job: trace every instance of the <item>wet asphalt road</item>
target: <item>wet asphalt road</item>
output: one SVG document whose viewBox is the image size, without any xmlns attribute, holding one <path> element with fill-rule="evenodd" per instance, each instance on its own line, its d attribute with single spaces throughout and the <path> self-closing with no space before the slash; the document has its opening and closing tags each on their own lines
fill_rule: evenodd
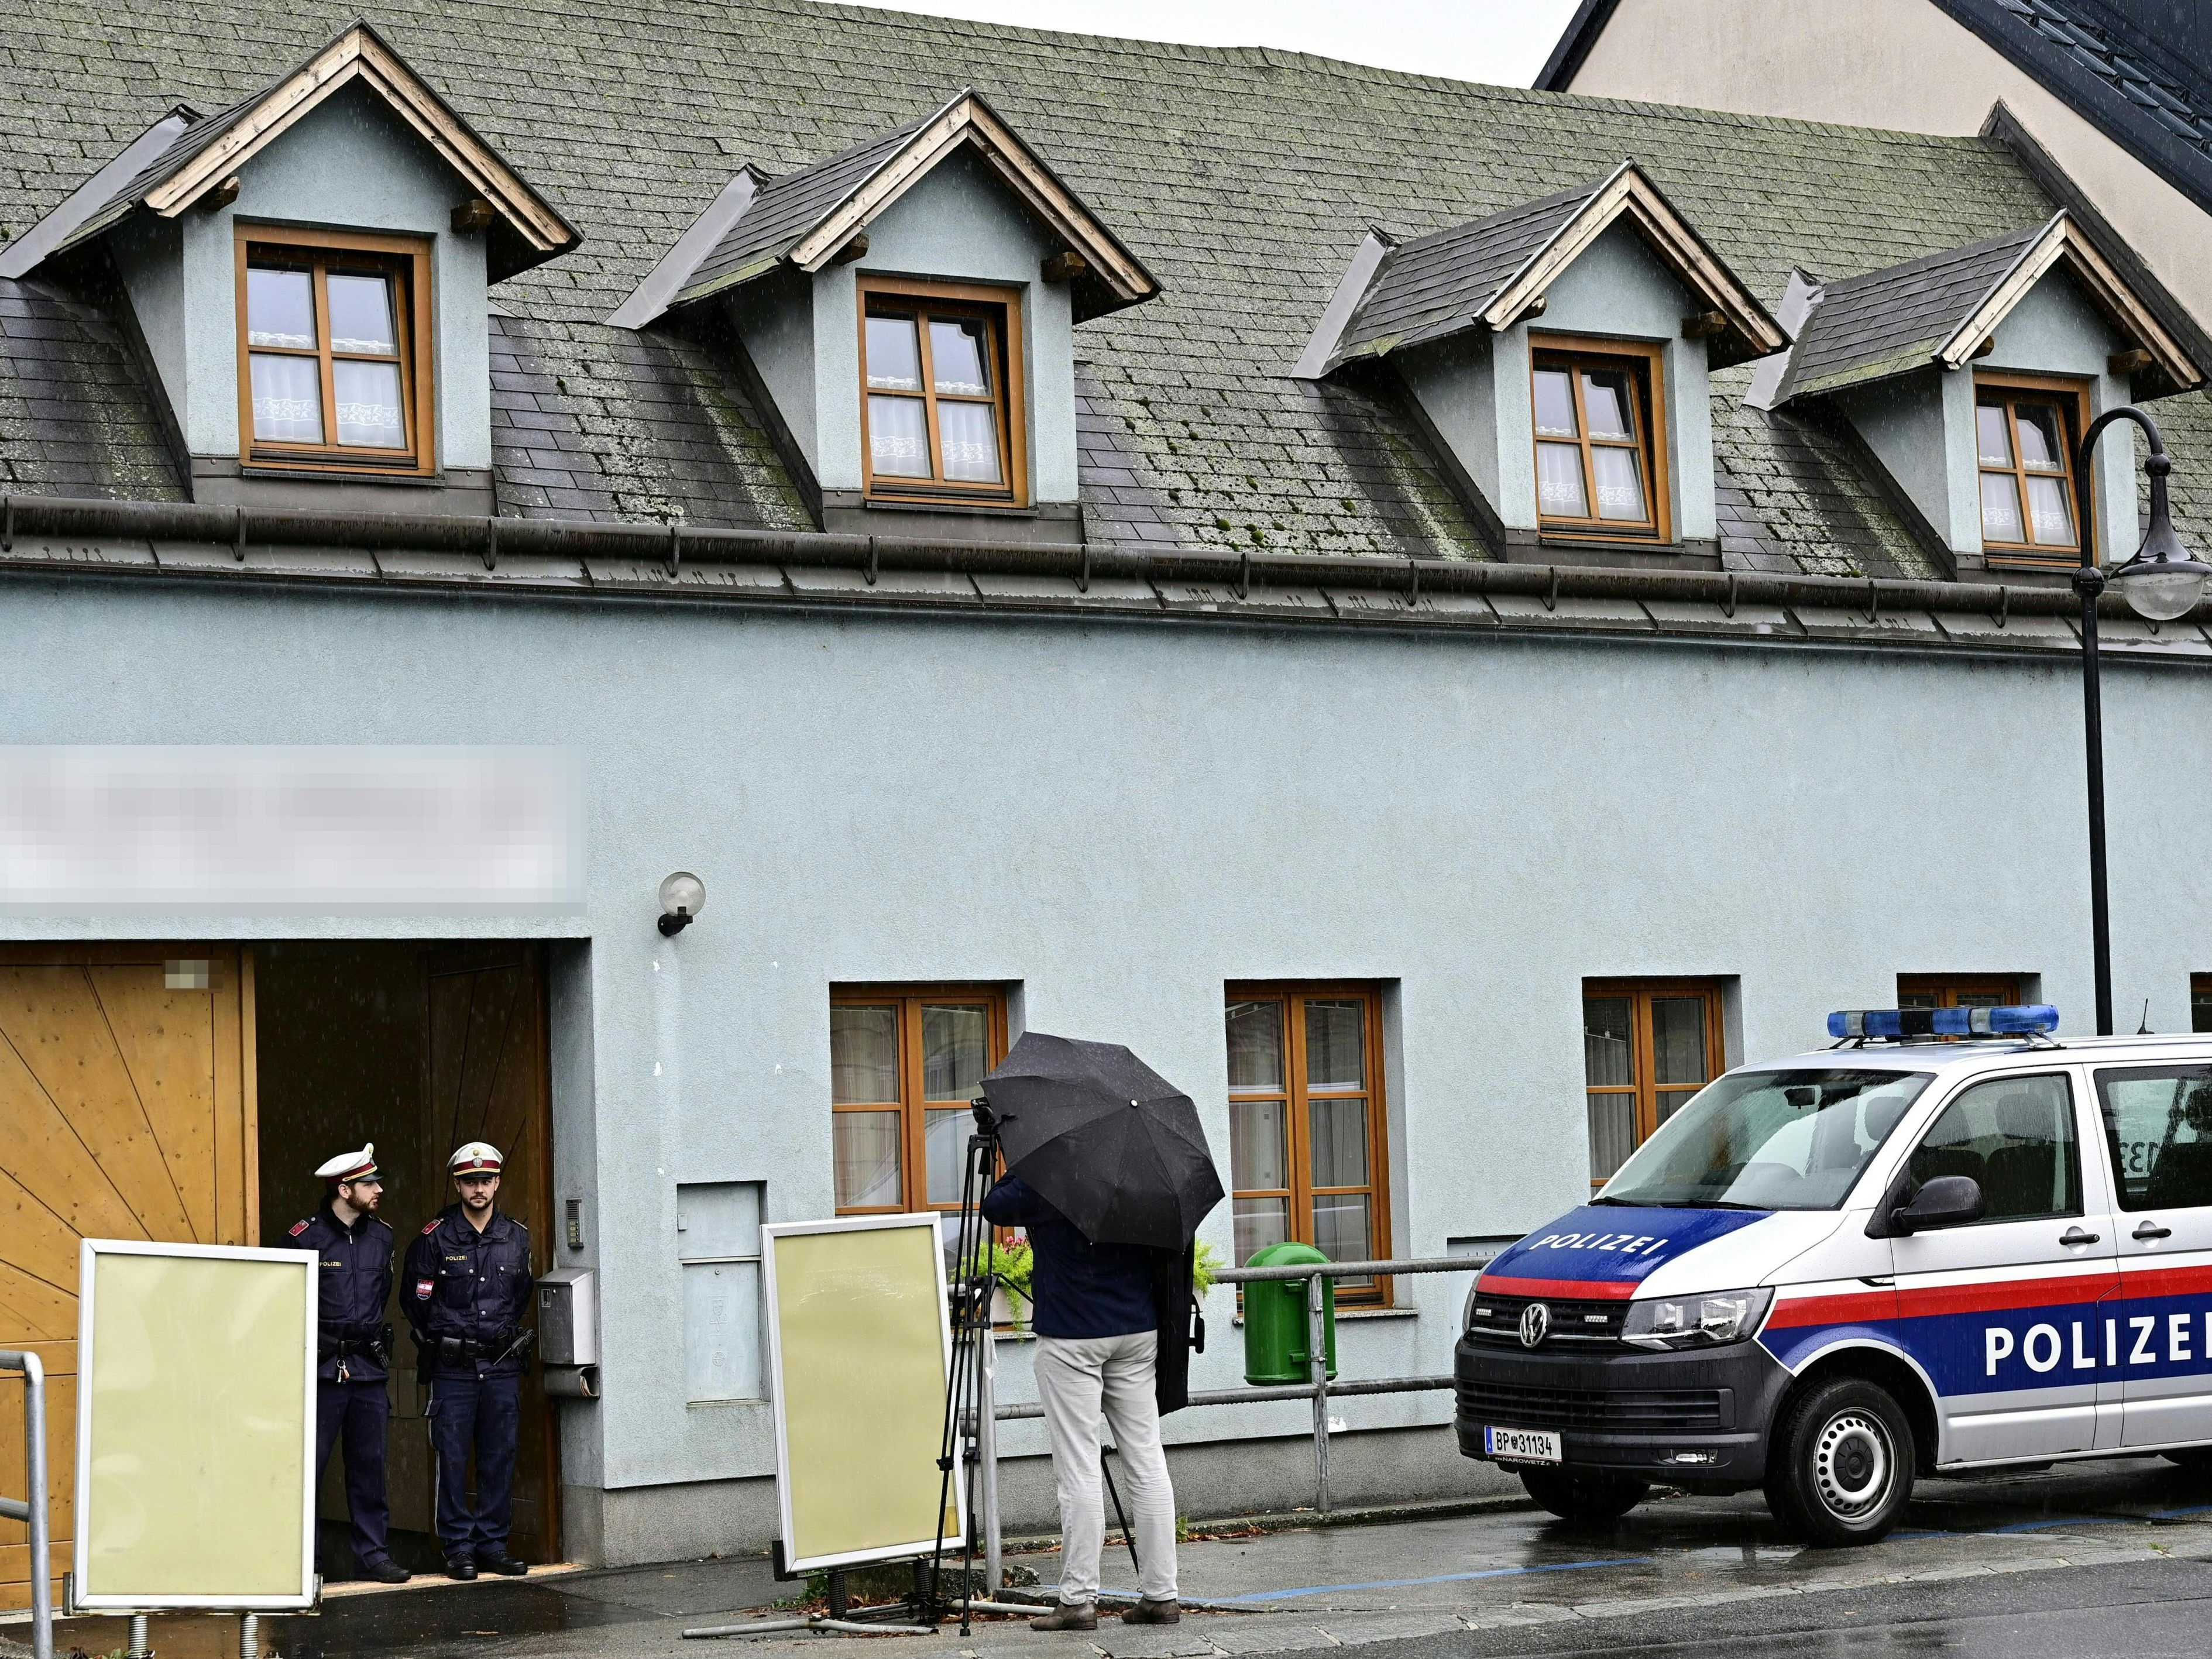
<svg viewBox="0 0 2212 1659">
<path fill-rule="evenodd" d="M 1131 1628 L 1109 1619 L 1094 1635 L 1036 1636 L 1020 1621 L 978 1622 L 970 1636 L 857 1638 L 923 1659 L 1215 1659 L 1359 1650 L 1378 1659 L 1484 1659 L 1500 1655 L 1673 1654 L 1954 1655 L 1965 1659 L 2157 1659 L 2212 1655 L 2212 1486 L 2160 1462 L 2135 1461 L 1997 1480 L 1924 1482 L 1900 1530 L 1880 1546 L 1849 1551 L 1805 1550 L 1781 1534 L 1757 1498 L 1659 1498 L 1608 1528 L 1575 1529 L 1527 1507 L 1194 1541 L 1180 1552 L 1184 1593 L 1233 1603 L 1237 1611 L 1190 1611 L 1175 1629 Z M 806 1634 L 686 1642 L 686 1626 L 738 1622 L 789 1591 L 754 1559 L 560 1573 L 457 1586 L 430 1579 L 394 1594 L 334 1594 L 319 1618 L 265 1621 L 264 1650 L 295 1659 L 702 1659 L 737 1647 L 760 1659 L 782 1659 L 848 1638 Z M 233 1621 L 161 1620 L 155 1635 L 163 1659 L 213 1659 L 238 1651 Z M 86 1620 L 67 1629 L 57 1651 L 101 1654 L 122 1644 L 119 1624 Z M 1049 1584 L 1056 1556 L 1023 1558 Z M 1128 1565 L 1118 1553 L 1109 1560 L 1109 1587 Z"/>
</svg>

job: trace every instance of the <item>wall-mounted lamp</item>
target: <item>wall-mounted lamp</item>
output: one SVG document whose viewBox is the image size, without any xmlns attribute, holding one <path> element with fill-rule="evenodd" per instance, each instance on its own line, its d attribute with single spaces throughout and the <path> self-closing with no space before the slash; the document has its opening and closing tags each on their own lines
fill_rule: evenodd
<svg viewBox="0 0 2212 1659">
<path fill-rule="evenodd" d="M 703 910 L 706 895 L 703 883 L 694 874 L 680 870 L 667 876 L 659 885 L 659 900 L 661 911 L 658 924 L 661 934 L 672 937 L 682 931 Z"/>
</svg>

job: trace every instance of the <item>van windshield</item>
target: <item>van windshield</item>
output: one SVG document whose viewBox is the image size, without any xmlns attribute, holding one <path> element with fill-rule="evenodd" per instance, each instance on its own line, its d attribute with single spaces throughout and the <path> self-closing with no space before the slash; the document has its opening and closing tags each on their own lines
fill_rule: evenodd
<svg viewBox="0 0 2212 1659">
<path fill-rule="evenodd" d="M 1932 1079 L 1933 1073 L 1841 1068 L 1812 1068 L 1734 1073 L 1714 1082 L 1668 1117 L 1607 1184 L 1594 1202 L 1644 1206 L 1735 1207 L 1764 1210 L 1836 1209 L 1906 1109 Z"/>
</svg>

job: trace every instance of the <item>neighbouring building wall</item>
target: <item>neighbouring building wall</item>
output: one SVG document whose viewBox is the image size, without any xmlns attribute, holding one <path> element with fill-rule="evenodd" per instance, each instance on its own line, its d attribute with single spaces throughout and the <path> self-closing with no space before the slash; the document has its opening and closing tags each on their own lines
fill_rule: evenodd
<svg viewBox="0 0 2212 1659">
<path fill-rule="evenodd" d="M 1224 983 L 1245 979 L 1382 981 L 1394 1160 L 1393 1250 L 1439 1255 L 1451 1240 L 1517 1236 L 1588 1194 L 1582 988 L 1585 977 L 1706 975 L 1729 981 L 1732 1059 L 1758 1060 L 1822 1045 L 1827 1009 L 1892 1004 L 1899 972 L 2032 973 L 2080 1030 L 2090 998 L 2075 664 L 1893 652 L 1430 635 L 1231 624 L 747 612 L 738 608 L 104 583 L 19 574 L 0 587 L 15 743 L 547 744 L 571 750 L 583 777 L 588 893 L 566 918 L 0 916 L 0 939 L 538 936 L 549 948 L 556 1228 L 580 1199 L 585 1244 L 557 1258 L 600 1274 L 604 1399 L 562 1406 L 572 1546 L 611 1561 L 763 1547 L 772 1528 L 770 1410 L 763 1401 L 686 1401 L 678 1183 L 762 1182 L 772 1220 L 832 1212 L 828 998 L 833 983 L 986 981 L 1012 987 L 1013 1026 L 1125 1042 L 1193 1096 L 1227 1171 Z M 2112 843 L 2138 847 L 2212 816 L 2212 769 L 2176 764 L 2178 737 L 2212 723 L 2212 680 L 2200 668 L 2106 659 L 2105 688 Z M 2112 896 L 2118 1002 L 2160 1030 L 2188 1029 L 2190 972 L 2211 969 L 2212 867 L 2172 860 L 2116 865 Z M 1294 1498 L 1308 1407 L 1293 1402 L 1190 1411 L 1170 1419 L 1194 1513 Z M 1443 1436 L 1448 1394 L 1342 1399 L 1341 1491 L 1479 1479 Z M 1399 1314 L 1344 1322 L 1346 1376 L 1445 1371 L 1468 1281 L 1443 1275 L 1401 1281 Z M 678 867 L 705 878 L 707 908 L 672 941 L 655 930 L 657 884 Z M 1218 1291 L 1197 1387 L 1240 1381 L 1240 1335 Z M 1032 1396 L 1026 1344 L 1003 1348 L 1001 1397 Z M 1235 1436 L 1283 1449 L 1272 1461 L 1202 1448 Z M 1041 1455 L 1041 1425 L 1006 1428 L 1010 1456 Z M 1021 1474 L 1018 1515 L 1045 1503 L 1035 1463 Z M 1230 1254 L 1227 1204 L 1202 1236 Z"/>
<path fill-rule="evenodd" d="M 1970 31 L 1925 0 L 1826 0 L 1816 5 L 1786 0 L 1622 0 L 1567 90 L 1581 94 L 1937 134 L 1974 135 L 2001 99 L 2200 323 L 2212 322 L 2212 264 L 2205 258 L 2212 217 Z"/>
</svg>

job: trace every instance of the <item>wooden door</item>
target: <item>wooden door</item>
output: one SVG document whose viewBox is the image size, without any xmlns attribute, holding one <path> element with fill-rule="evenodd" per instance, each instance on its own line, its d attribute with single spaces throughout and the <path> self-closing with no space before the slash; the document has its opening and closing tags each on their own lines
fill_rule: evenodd
<svg viewBox="0 0 2212 1659">
<path fill-rule="evenodd" d="M 83 1237 L 233 1244 L 255 1243 L 258 1193 L 251 953 L 237 946 L 167 945 L 0 945 L 0 1346 L 35 1352 L 46 1367 L 52 1572 L 57 1599 L 71 1539 L 78 1243 Z M 25 1480 L 22 1379 L 0 1372 L 0 1493 L 21 1496 Z M 26 1526 L 0 1520 L 0 1610 L 27 1607 L 32 1566 Z"/>
<path fill-rule="evenodd" d="M 550 1098 L 546 1073 L 546 1020 L 541 950 L 526 943 L 434 947 L 428 960 L 428 1113 L 431 1133 L 425 1138 L 425 1188 L 453 1197 L 446 1164 L 455 1147 L 471 1140 L 487 1140 L 503 1155 L 499 1206 L 531 1230 L 532 1273 L 540 1275 L 554 1264 L 550 1190 Z M 559 1560 L 555 1425 L 538 1367 L 533 1367 L 522 1389 L 520 1446 L 514 1475 L 512 1549 L 526 1561 Z"/>
</svg>

